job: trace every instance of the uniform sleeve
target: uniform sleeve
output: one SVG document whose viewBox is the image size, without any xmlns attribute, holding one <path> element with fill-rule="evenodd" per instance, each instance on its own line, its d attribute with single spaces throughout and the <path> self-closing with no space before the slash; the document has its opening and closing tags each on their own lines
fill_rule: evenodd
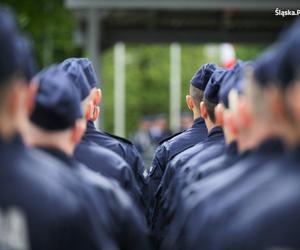
<svg viewBox="0 0 300 250">
<path fill-rule="evenodd" d="M 140 210 L 141 211 L 144 213 L 145 211 L 145 202 L 143 196 L 143 194 L 135 178 L 132 170 L 128 165 L 124 163 L 124 166 L 120 169 L 122 169 L 121 173 L 122 177 L 122 185 L 123 187 L 135 202 Z"/>
<path fill-rule="evenodd" d="M 132 249 L 151 250 L 152 248 L 150 243 L 149 234 L 145 220 L 143 215 L 127 194 L 124 191 L 117 187 L 112 190 L 110 197 L 110 207 L 113 212 L 113 217 L 116 224 L 116 234 L 118 239 L 119 245 L 121 249 Z"/>
<path fill-rule="evenodd" d="M 155 196 L 159 185 L 164 174 L 165 169 L 168 162 L 167 163 L 168 155 L 168 151 L 165 142 L 158 147 L 156 151 L 146 180 L 147 182 L 147 193 L 146 191 L 147 199 L 148 210 L 147 213 L 147 218 L 151 218 L 152 216 L 154 206 L 155 202 Z"/>
</svg>

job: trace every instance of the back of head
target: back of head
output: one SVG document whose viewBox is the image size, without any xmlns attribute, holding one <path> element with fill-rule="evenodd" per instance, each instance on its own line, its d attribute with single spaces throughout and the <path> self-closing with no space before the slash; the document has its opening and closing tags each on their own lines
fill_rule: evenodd
<svg viewBox="0 0 300 250">
<path fill-rule="evenodd" d="M 74 86 L 71 79 L 66 72 L 62 70 L 57 66 L 53 66 L 41 72 L 36 76 L 36 80 L 39 82 L 39 86 L 36 97 L 35 108 L 31 116 L 31 121 L 38 127 L 46 131 L 59 131 L 71 128 L 75 125 L 76 120 L 83 117 L 83 116 L 80 104 L 80 97 L 78 92 Z"/>
<path fill-rule="evenodd" d="M 91 89 L 95 88 L 99 85 L 96 73 L 92 63 L 88 58 L 67 58 L 62 64 L 63 66 L 64 64 L 66 68 L 66 65 L 76 65 L 81 68 L 82 72 L 85 77 L 90 88 Z"/>
<path fill-rule="evenodd" d="M 60 66 L 67 74 L 72 80 L 72 82 L 77 90 L 80 94 L 81 101 L 82 101 L 89 96 L 91 88 L 90 89 L 89 83 L 82 68 L 78 62 L 76 58 L 70 58 L 63 61 L 60 65 Z"/>
<path fill-rule="evenodd" d="M 200 67 L 199 69 L 192 78 L 190 82 L 190 94 L 196 106 L 199 107 L 201 102 L 202 100 L 203 102 L 204 91 L 209 80 L 214 71 L 217 69 L 217 65 L 210 63 L 209 63 Z"/>
<path fill-rule="evenodd" d="M 0 8 L 0 66 L 0 81 L 1 87 L 8 83 L 9 79 L 18 74 L 19 66 L 20 66 L 17 53 L 17 47 L 16 40 L 19 32 L 13 15 L 8 9 Z"/>
<path fill-rule="evenodd" d="M 211 76 L 207 85 L 204 92 L 204 103 L 206 107 L 210 120 L 214 123 L 216 122 L 215 113 L 215 108 L 219 102 L 219 92 L 223 79 L 226 74 L 226 70 L 220 69 L 214 71 L 214 72 Z"/>
</svg>

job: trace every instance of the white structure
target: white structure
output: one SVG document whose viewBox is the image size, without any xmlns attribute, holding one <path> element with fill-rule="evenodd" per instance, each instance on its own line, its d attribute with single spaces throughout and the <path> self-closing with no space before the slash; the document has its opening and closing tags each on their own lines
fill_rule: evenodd
<svg viewBox="0 0 300 250">
<path fill-rule="evenodd" d="M 126 111 L 125 106 L 126 108 L 125 97 L 125 59 L 126 61 L 125 47 L 124 43 L 120 42 L 119 42 L 115 44 L 114 49 L 114 134 L 125 137 L 125 117 Z"/>
</svg>

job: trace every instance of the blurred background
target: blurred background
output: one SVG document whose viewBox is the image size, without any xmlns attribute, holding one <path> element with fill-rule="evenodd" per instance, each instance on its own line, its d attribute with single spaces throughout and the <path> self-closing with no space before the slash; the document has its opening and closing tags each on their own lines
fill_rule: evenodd
<svg viewBox="0 0 300 250">
<path fill-rule="evenodd" d="M 250 1 L 234 0 L 115 0 L 28 0 L 24 1 L 14 0 L 2 0 L 1 3 L 13 7 L 23 30 L 30 33 L 34 41 L 39 67 L 41 68 L 69 57 L 89 57 L 93 62 L 99 77 L 99 86 L 103 92 L 103 100 L 101 106 L 101 116 L 98 126 L 105 130 L 134 140 L 141 152 L 145 151 L 144 145 L 154 145 L 166 136 L 191 126 L 192 118 L 185 105 L 185 96 L 188 92 L 189 80 L 202 64 L 212 62 L 225 67 L 231 67 L 237 58 L 244 60 L 251 60 L 276 38 L 278 32 L 292 21 L 291 17 L 275 16 L 275 9 L 297 9 L 298 1 L 294 0 L 279 1 L 255 0 Z"/>
</svg>

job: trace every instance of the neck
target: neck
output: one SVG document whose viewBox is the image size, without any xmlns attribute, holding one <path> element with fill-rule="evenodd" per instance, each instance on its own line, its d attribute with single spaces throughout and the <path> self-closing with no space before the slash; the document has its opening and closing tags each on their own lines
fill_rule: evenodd
<svg viewBox="0 0 300 250">
<path fill-rule="evenodd" d="M 71 143 L 69 137 L 70 139 L 70 132 L 67 130 L 55 132 L 51 132 L 45 131 L 37 127 L 32 125 L 28 130 L 28 132 L 26 136 L 25 137 L 25 143 L 30 146 L 35 147 L 55 148 L 61 151 L 70 156 L 72 156 L 75 148 L 75 144 Z"/>
<path fill-rule="evenodd" d="M 10 140 L 15 134 L 17 129 L 16 128 L 16 122 L 14 122 L 14 118 L 13 120 L 9 115 L 1 114 L 0 117 L 0 136 L 5 140 Z"/>
<path fill-rule="evenodd" d="M 218 126 L 218 125 L 214 123 L 208 118 L 204 120 L 206 121 L 205 122 L 207 129 L 208 133 L 210 133 L 212 129 Z"/>
<path fill-rule="evenodd" d="M 193 119 L 196 120 L 196 119 L 201 117 L 200 113 L 196 110 L 193 110 Z"/>
<path fill-rule="evenodd" d="M 275 138 L 281 138 L 281 137 L 274 125 L 273 126 L 267 123 L 260 122 L 256 122 L 250 129 L 242 129 L 245 131 L 250 131 L 247 133 L 240 133 L 238 140 L 239 152 L 243 152 L 247 150 L 252 149 L 256 147 L 262 143 L 264 141 L 268 139 Z"/>
</svg>

